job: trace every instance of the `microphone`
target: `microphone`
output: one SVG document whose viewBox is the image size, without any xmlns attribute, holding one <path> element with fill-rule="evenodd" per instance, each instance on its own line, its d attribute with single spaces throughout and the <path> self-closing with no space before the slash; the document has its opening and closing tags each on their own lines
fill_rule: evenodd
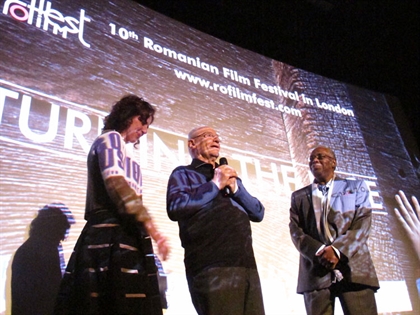
<svg viewBox="0 0 420 315">
<path fill-rule="evenodd" d="M 225 157 L 221 157 L 219 160 L 219 165 L 228 165 L 228 162 L 226 158 Z"/>
<path fill-rule="evenodd" d="M 219 165 L 228 165 L 228 162 L 226 158 L 225 157 L 221 157 L 219 160 Z M 224 195 L 226 196 L 231 194 L 232 192 L 229 186 L 226 186 L 223 190 Z"/>
</svg>

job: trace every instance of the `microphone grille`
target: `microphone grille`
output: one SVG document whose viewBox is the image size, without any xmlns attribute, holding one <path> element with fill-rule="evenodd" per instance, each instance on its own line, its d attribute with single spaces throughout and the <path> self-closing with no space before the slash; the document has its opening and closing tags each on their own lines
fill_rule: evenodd
<svg viewBox="0 0 420 315">
<path fill-rule="evenodd" d="M 221 157 L 219 160 L 219 164 L 222 165 L 228 165 L 228 162 L 226 158 L 225 157 Z"/>
</svg>

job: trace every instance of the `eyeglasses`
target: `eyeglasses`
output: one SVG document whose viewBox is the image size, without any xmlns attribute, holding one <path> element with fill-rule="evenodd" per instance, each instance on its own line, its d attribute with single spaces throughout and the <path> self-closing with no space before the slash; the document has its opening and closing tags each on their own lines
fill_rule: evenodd
<svg viewBox="0 0 420 315">
<path fill-rule="evenodd" d="M 200 134 L 192 138 L 193 139 L 195 139 L 201 137 L 204 139 L 208 139 L 211 138 L 216 139 L 216 138 L 221 142 L 220 136 L 217 134 L 209 132 L 205 132 L 205 133 Z"/>
<path fill-rule="evenodd" d="M 315 154 L 317 155 L 311 155 L 309 158 L 309 162 L 312 162 L 315 158 L 319 160 L 320 161 L 324 160 L 326 158 L 334 159 L 334 157 L 327 155 L 319 154 Z"/>
</svg>

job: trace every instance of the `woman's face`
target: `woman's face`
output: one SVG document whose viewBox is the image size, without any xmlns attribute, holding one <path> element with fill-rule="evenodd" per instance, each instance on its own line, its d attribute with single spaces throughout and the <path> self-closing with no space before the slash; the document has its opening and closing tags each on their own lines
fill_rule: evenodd
<svg viewBox="0 0 420 315">
<path fill-rule="evenodd" d="M 131 123 L 128 128 L 121 133 L 121 134 L 123 138 L 126 143 L 134 143 L 138 141 L 140 137 L 147 133 L 148 128 L 152 121 L 152 117 L 149 117 L 146 124 L 143 124 L 140 120 L 140 116 L 134 116 Z"/>
</svg>

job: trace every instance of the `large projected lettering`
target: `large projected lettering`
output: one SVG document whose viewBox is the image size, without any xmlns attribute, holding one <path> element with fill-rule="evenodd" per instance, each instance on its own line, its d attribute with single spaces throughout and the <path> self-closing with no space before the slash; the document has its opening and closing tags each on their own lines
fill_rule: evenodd
<svg viewBox="0 0 420 315">
<path fill-rule="evenodd" d="M 3 14 L 9 14 L 15 19 L 22 22 L 26 22 L 32 26 L 34 19 L 36 20 L 35 25 L 37 28 L 41 28 L 45 31 L 48 31 L 52 27 L 53 34 L 61 33 L 63 38 L 67 38 L 67 34 L 78 34 L 79 41 L 86 47 L 90 47 L 90 45 L 83 39 L 84 23 L 92 21 L 85 16 L 85 10 L 81 8 L 79 19 L 69 16 L 65 16 L 57 10 L 53 9 L 51 1 L 46 1 L 46 4 L 44 8 L 44 1 L 40 1 L 38 6 L 36 6 L 36 0 L 31 0 L 31 4 L 28 4 L 22 1 L 16 0 L 6 0 L 3 7 Z"/>
<path fill-rule="evenodd" d="M 152 39 L 144 37 L 144 46 L 145 48 L 157 53 L 162 54 L 168 57 L 187 64 L 212 73 L 218 75 L 220 70 L 215 66 L 201 61 L 199 57 L 195 57 L 195 58 L 187 56 L 183 53 L 179 53 L 169 48 L 163 47 L 160 45 L 154 43 Z"/>
<path fill-rule="evenodd" d="M 0 125 L 5 119 L 10 123 L 4 128 L 10 128 L 17 127 L 11 124 L 13 117 L 9 114 L 13 112 L 18 113 L 18 125 L 20 133 L 27 139 L 35 143 L 47 143 L 57 141 L 60 121 L 64 126 L 64 139 L 63 148 L 73 150 L 74 146 L 73 142 L 75 138 L 85 153 L 89 152 L 90 144 L 84 135 L 92 131 L 92 119 L 96 120 L 95 125 L 102 125 L 102 120 L 99 124 L 99 117 L 88 116 L 82 112 L 74 110 L 70 108 L 62 108 L 58 105 L 53 103 L 48 103 L 38 100 L 34 100 L 31 96 L 23 94 L 1 87 L 0 88 L 0 103 L 1 115 Z M 60 111 L 65 112 L 66 116 L 65 123 L 60 118 Z M 48 117 L 42 113 L 47 110 L 51 111 Z M 36 108 L 31 111 L 31 107 L 34 102 Z M 14 107 L 20 103 L 20 109 Z M 10 99 L 17 100 L 17 102 L 10 102 Z M 30 123 L 38 120 L 38 123 Z M 95 134 L 99 133 L 96 129 Z M 5 111 L 8 115 L 4 115 Z M 5 133 L 6 138 L 8 133 Z"/>
<path fill-rule="evenodd" d="M 193 127 L 206 125 L 215 129 L 221 137 L 221 155 L 227 157 L 249 191 L 264 204 L 266 211 L 265 220 L 252 226 L 254 249 L 261 280 L 267 314 L 301 314 L 305 312 L 302 298 L 296 292 L 299 256 L 290 238 L 289 225 L 290 193 L 314 181 L 308 167 L 308 153 L 317 145 L 332 147 L 338 157 L 337 176 L 366 180 L 373 209 L 369 246 L 381 287 L 376 296 L 380 314 L 409 314 L 420 310 L 416 280 L 417 258 L 394 214 L 395 196 L 399 190 L 419 198 L 420 185 L 418 175 L 397 126 L 391 108 L 399 108 L 394 100 L 385 95 L 326 78 L 240 48 L 197 31 L 145 8 L 130 0 L 116 0 L 91 3 L 81 0 L 2 0 L 0 19 L 2 27 L 0 55 L 0 190 L 0 275 L 0 314 L 10 314 L 10 265 L 17 249 L 27 238 L 28 227 L 39 209 L 52 202 L 65 203 L 76 219 L 62 248 L 66 262 L 84 225 L 84 211 L 86 195 L 86 157 L 91 144 L 102 131 L 104 119 L 114 102 L 129 93 L 137 94 L 156 107 L 155 120 L 137 147 L 128 145 L 135 159 L 125 161 L 133 178 L 143 177 L 143 200 L 160 229 L 168 238 L 172 248 L 169 260 L 162 263 L 168 279 L 168 308 L 165 315 L 177 314 L 194 315 L 185 277 L 183 254 L 177 224 L 169 220 L 166 211 L 166 189 L 169 176 L 176 166 L 190 164 L 186 136 Z M 115 165 L 109 153 L 106 165 Z"/>
<path fill-rule="evenodd" d="M 50 124 L 47 132 L 43 134 L 38 134 L 32 131 L 29 127 L 29 115 L 31 103 L 31 99 L 28 95 L 23 95 L 22 99 L 22 103 L 21 110 L 19 118 L 19 127 L 23 135 L 27 138 L 36 142 L 51 142 L 56 136 L 58 125 L 59 106 L 52 104 L 51 105 Z"/>
<path fill-rule="evenodd" d="M 232 81 L 245 85 L 254 87 L 259 90 L 283 97 L 291 100 L 298 101 L 300 100 L 307 104 L 314 105 L 314 100 L 317 108 L 331 111 L 336 113 L 350 116 L 354 116 L 353 111 L 343 108 L 338 104 L 334 105 L 321 101 L 317 98 L 313 100 L 303 94 L 299 95 L 297 91 L 292 92 L 284 90 L 279 85 L 270 85 L 263 83 L 257 78 L 249 78 L 238 73 L 238 71 L 223 67 L 220 71 L 218 67 L 201 61 L 199 57 L 190 57 L 166 47 L 154 43 L 152 39 L 144 37 L 144 47 L 154 52 L 165 55 L 165 56 L 198 68 L 216 75 L 220 75 Z M 227 95 L 250 103 L 255 104 L 279 111 L 286 114 L 302 117 L 301 112 L 295 108 L 291 108 L 283 104 L 277 104 L 272 100 L 260 97 L 255 93 L 250 94 L 242 92 L 239 88 L 229 85 L 225 86 L 191 74 L 178 69 L 174 69 L 175 76 L 179 79 L 193 84 L 197 86 Z"/>
</svg>

